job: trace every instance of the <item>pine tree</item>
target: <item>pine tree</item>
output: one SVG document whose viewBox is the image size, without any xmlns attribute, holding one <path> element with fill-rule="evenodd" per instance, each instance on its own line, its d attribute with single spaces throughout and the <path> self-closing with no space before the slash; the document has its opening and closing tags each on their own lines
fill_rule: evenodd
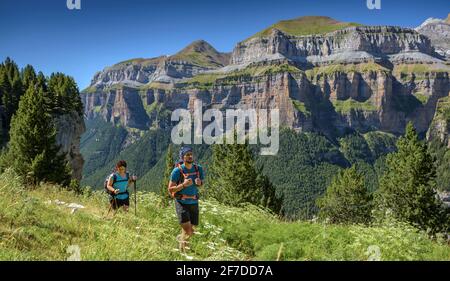
<svg viewBox="0 0 450 281">
<path fill-rule="evenodd" d="M 22 71 L 21 73 L 21 77 L 23 86 L 24 89 L 28 89 L 30 85 L 32 85 L 36 84 L 37 80 L 37 76 L 35 71 L 33 67 L 31 65 L 27 65 Z"/>
<path fill-rule="evenodd" d="M 331 223 L 362 223 L 366 224 L 371 221 L 372 199 L 365 185 L 364 176 L 358 172 L 356 167 L 354 164 L 351 168 L 340 171 L 338 175 L 333 179 L 324 196 L 324 197 L 318 199 L 316 204 L 320 207 L 319 217 L 323 219 L 329 219 Z"/>
<path fill-rule="evenodd" d="M 6 126 L 6 130 L 9 131 L 12 117 L 15 113 L 18 108 L 20 98 L 24 92 L 19 70 L 17 64 L 7 57 L 3 65 L 2 77 L 0 77 L 0 88 L 2 99 L 1 104 L 3 105 L 4 113 L 4 117 Z"/>
<path fill-rule="evenodd" d="M 160 185 L 161 204 L 162 208 L 168 206 L 168 204 L 170 197 L 168 191 L 168 182 L 172 171 L 174 167 L 173 151 L 172 144 L 169 144 L 169 146 L 166 155 L 166 162 L 164 175 Z"/>
<path fill-rule="evenodd" d="M 53 108 L 56 113 L 65 113 L 69 112 L 73 110 L 77 112 L 81 115 L 83 114 L 83 108 L 78 88 L 73 78 L 65 75 L 61 73 L 52 73 L 48 81 L 48 90 L 51 95 L 51 99 L 53 102 Z"/>
<path fill-rule="evenodd" d="M 8 134 L 6 120 L 6 116 L 4 111 L 3 100 L 3 96 L 7 86 L 7 78 L 3 64 L 0 64 L 0 148 L 2 148 L 6 143 L 8 139 Z"/>
<path fill-rule="evenodd" d="M 275 187 L 271 184 L 270 180 L 261 173 L 262 169 L 256 170 L 256 165 L 252 155 L 247 144 L 214 144 L 213 149 L 212 163 L 209 168 L 208 183 L 208 195 L 223 203 L 234 206 L 246 202 L 272 209 L 275 213 L 280 213 L 282 206 L 282 199 L 276 196 Z"/>
<path fill-rule="evenodd" d="M 390 214 L 397 219 L 402 221 L 406 221 L 422 229 L 427 230 L 433 233 L 444 230 L 448 230 L 449 221 L 442 204 L 438 198 L 435 190 L 436 184 L 435 180 L 436 170 L 432 158 L 427 149 L 427 144 L 419 140 L 416 132 L 411 122 L 407 124 L 405 135 L 399 138 L 397 142 L 397 152 L 387 155 L 387 170 L 380 180 L 380 188 L 376 193 L 375 201 L 378 217 L 383 218 Z"/>
<path fill-rule="evenodd" d="M 56 130 L 53 123 L 52 117 L 44 101 L 44 92 L 42 88 L 37 88 L 34 84 L 30 86 L 20 101 L 18 109 L 12 120 L 10 134 L 11 137 L 6 154 L 2 159 L 1 165 L 3 169 L 9 166 L 11 167 L 28 182 L 34 185 L 41 181 L 45 181 L 68 185 L 70 182 L 70 169 L 64 155 L 59 154 L 59 148 L 56 144 Z"/>
</svg>

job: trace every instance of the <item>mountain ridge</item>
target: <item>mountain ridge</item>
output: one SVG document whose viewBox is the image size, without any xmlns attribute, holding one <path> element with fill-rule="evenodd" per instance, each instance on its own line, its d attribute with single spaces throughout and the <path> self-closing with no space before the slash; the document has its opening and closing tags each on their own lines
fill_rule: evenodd
<svg viewBox="0 0 450 281">
<path fill-rule="evenodd" d="M 204 52 L 216 62 L 222 59 L 212 46 L 201 40 L 195 41 L 173 56 L 179 64 L 173 66 L 169 58 L 163 61 L 165 71 L 154 70 L 151 78 L 141 82 L 142 69 L 129 69 L 128 78 L 116 80 L 117 89 L 106 87 L 84 92 L 83 97 L 86 115 L 90 118 L 100 115 L 106 120 L 115 123 L 128 124 L 132 114 L 130 108 L 143 108 L 150 115 L 141 117 L 135 128 L 151 128 L 157 115 L 151 112 L 157 103 L 170 110 L 177 108 L 190 108 L 195 99 L 201 99 L 205 105 L 212 104 L 217 108 L 225 109 L 231 106 L 244 107 L 250 102 L 241 97 L 246 96 L 259 108 L 283 108 L 281 119 L 283 124 L 303 131 L 316 130 L 322 131 L 330 122 L 343 131 L 346 127 L 359 130 L 378 129 L 400 135 L 407 121 L 412 119 L 421 131 L 426 131 L 433 116 L 437 99 L 448 95 L 448 84 L 449 62 L 435 53 L 431 40 L 412 29 L 389 26 L 362 26 L 358 25 L 338 29 L 324 34 L 294 36 L 272 27 L 268 36 L 237 43 L 231 55 L 230 64 L 208 68 L 198 68 L 194 71 L 178 71 L 181 64 L 187 70 L 193 66 L 184 64 L 183 58 Z M 309 23 L 318 21 L 330 25 L 342 24 L 328 17 L 299 17 L 284 22 Z M 326 117 L 315 104 L 322 100 L 338 110 L 337 115 L 331 111 Z M 341 112 L 341 104 L 350 98 L 366 103 L 370 106 L 348 101 L 344 107 L 351 109 L 347 112 Z M 131 105 L 126 100 L 132 97 L 142 101 Z M 275 96 L 277 101 L 273 103 L 267 99 L 269 94 Z M 263 79 L 270 83 L 263 86 L 256 81 Z M 113 122 L 115 112 L 122 117 Z M 418 110 L 415 116 L 408 116 L 414 109 Z M 324 98 L 317 97 L 316 92 L 322 92 Z M 303 108 L 311 114 L 296 110 Z M 305 105 L 295 107 L 293 103 Z M 325 129 L 325 134 L 330 135 Z"/>
</svg>

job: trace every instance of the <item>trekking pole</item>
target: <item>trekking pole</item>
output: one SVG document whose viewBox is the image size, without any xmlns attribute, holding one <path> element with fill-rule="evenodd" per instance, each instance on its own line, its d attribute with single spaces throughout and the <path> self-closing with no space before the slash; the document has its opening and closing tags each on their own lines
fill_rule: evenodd
<svg viewBox="0 0 450 281">
<path fill-rule="evenodd" d="M 110 202 L 109 208 L 107 213 L 105 217 L 107 217 L 109 214 L 112 208 L 112 203 Z"/>
<path fill-rule="evenodd" d="M 116 207 L 114 211 L 113 216 L 114 217 L 117 212 L 119 208 L 118 203 L 117 205 L 117 200 L 116 196 L 112 197 L 114 198 L 114 202 L 115 206 Z"/>
<path fill-rule="evenodd" d="M 113 204 L 115 204 L 116 208 L 117 208 L 117 201 L 115 196 L 114 195 L 112 196 L 113 200 L 111 200 L 110 205 L 108 211 L 106 215 L 106 217 L 108 216 L 110 212 L 113 207 Z M 114 212 L 113 217 L 116 214 L 117 210 L 117 209 Z"/>
<path fill-rule="evenodd" d="M 135 180 L 134 183 L 134 187 L 135 193 L 134 191 L 135 195 L 134 193 L 135 212 L 135 216 L 137 216 L 137 194 L 136 181 L 138 180 Z"/>
</svg>

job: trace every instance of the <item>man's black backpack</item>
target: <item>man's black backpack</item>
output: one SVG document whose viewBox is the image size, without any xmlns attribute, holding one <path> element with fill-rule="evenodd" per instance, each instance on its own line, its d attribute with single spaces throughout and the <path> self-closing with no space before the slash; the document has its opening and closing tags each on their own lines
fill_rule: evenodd
<svg viewBox="0 0 450 281">
<path fill-rule="evenodd" d="M 117 176 L 115 172 L 114 172 L 111 174 L 105 179 L 104 184 L 104 188 L 107 194 L 111 196 L 112 197 L 116 196 L 120 194 L 130 194 L 128 193 L 128 189 L 124 192 L 122 192 L 117 194 L 113 194 L 115 193 L 111 191 L 107 188 L 109 179 L 110 179 L 112 175 L 113 179 L 113 183 L 112 184 L 114 187 L 114 184 L 118 182 L 122 182 L 127 181 L 127 183 L 129 179 L 129 175 L 128 171 L 126 174 L 126 178 L 122 180 L 117 180 Z"/>
</svg>

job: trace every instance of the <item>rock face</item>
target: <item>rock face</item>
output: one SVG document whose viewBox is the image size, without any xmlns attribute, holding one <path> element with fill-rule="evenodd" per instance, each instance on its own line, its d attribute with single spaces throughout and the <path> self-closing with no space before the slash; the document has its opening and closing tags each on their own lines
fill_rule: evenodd
<svg viewBox="0 0 450 281">
<path fill-rule="evenodd" d="M 85 125 L 83 116 L 76 112 L 69 113 L 59 114 L 54 116 L 54 120 L 57 133 L 56 136 L 56 144 L 61 146 L 60 152 L 66 154 L 66 158 L 72 170 L 72 178 L 80 181 L 82 177 L 82 173 L 84 160 L 80 152 L 80 142 L 81 136 L 85 131 Z M 3 126 L 2 117 L 3 119 L 3 109 L 0 105 L 0 146 L 5 145 L 8 134 L 7 128 Z"/>
<path fill-rule="evenodd" d="M 443 19 L 429 18 L 425 22 L 415 29 L 418 32 L 429 37 L 431 41 L 435 47 L 437 52 L 441 55 L 450 58 L 450 13 L 447 19 Z"/>
<path fill-rule="evenodd" d="M 173 56 L 164 56 L 148 59 L 134 59 L 119 63 L 113 66 L 105 68 L 104 70 L 95 74 L 91 82 L 90 87 L 96 90 L 119 83 L 130 86 L 139 86 L 153 82 L 163 82 L 168 83 L 176 81 L 182 78 L 187 78 L 192 77 L 202 72 L 218 68 L 227 65 L 229 60 L 229 54 L 217 52 L 213 47 L 203 40 L 199 40 L 194 42 Z"/>
<path fill-rule="evenodd" d="M 448 148 L 450 148 L 450 95 L 449 97 L 442 98 L 438 101 L 435 115 L 427 133 L 427 139 L 431 141 L 435 139 L 447 145 Z"/>
<path fill-rule="evenodd" d="M 57 130 L 56 143 L 61 146 L 60 152 L 66 153 L 66 158 L 70 165 L 72 169 L 72 178 L 80 181 L 82 177 L 82 173 L 84 160 L 80 152 L 80 140 L 81 136 L 85 131 L 85 124 L 83 118 L 79 114 L 75 112 L 71 112 L 66 114 L 55 116 L 55 125 Z"/>
<path fill-rule="evenodd" d="M 309 63 L 315 65 L 319 65 L 340 62 L 351 63 L 372 60 L 388 60 L 390 55 L 402 54 L 407 57 L 414 58 L 415 53 L 432 56 L 434 53 L 430 40 L 426 37 L 410 29 L 390 26 L 364 26 L 359 27 L 351 27 L 336 31 L 323 35 L 295 36 L 289 36 L 277 29 L 273 29 L 269 37 L 258 37 L 239 43 L 233 51 L 231 61 L 232 64 L 241 64 L 263 60 L 268 60 L 276 58 L 285 58 L 302 63 Z M 433 57 L 423 56 L 431 61 L 434 61 Z M 394 60 L 399 58 L 393 57 Z"/>
<path fill-rule="evenodd" d="M 256 36 L 237 44 L 231 55 L 230 64 L 226 64 L 226 55 L 220 54 L 207 44 L 193 44 L 175 56 L 127 65 L 125 71 L 104 71 L 102 75 L 94 77 L 92 85 L 102 87 L 85 91 L 82 97 L 87 118 L 101 116 L 104 120 L 132 128 L 145 129 L 153 126 L 170 127 L 170 121 L 161 113 L 165 110 L 169 112 L 179 108 L 191 109 L 196 100 L 201 100 L 205 108 L 217 108 L 223 110 L 230 108 L 280 109 L 280 124 L 301 131 L 317 131 L 332 137 L 350 130 L 366 131 L 379 130 L 401 135 L 408 121 L 413 121 L 419 133 L 427 133 L 436 114 L 436 106 L 439 100 L 449 95 L 449 69 L 448 60 L 436 53 L 432 40 L 412 29 L 387 26 L 353 26 L 322 34 L 294 36 L 273 27 L 261 36 Z M 119 86 L 112 89 L 107 87 L 112 80 Z M 109 80 L 97 79 L 103 75 L 110 76 Z M 184 63 L 180 58 L 187 58 L 191 62 Z M 206 56 L 191 55 L 206 52 Z M 435 125 L 440 128 L 444 125 Z"/>
</svg>

